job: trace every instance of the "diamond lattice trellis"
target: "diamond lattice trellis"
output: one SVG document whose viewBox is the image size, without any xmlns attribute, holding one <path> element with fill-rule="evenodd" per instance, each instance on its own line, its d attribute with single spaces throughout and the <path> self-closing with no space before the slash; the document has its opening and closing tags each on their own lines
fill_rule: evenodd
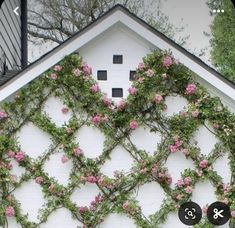
<svg viewBox="0 0 235 228">
<path fill-rule="evenodd" d="M 123 216 L 129 226 L 150 227 L 162 227 L 169 213 L 175 212 L 179 204 L 191 199 L 193 195 L 193 188 L 201 184 L 203 180 L 210 181 L 217 194 L 217 199 L 228 201 L 233 208 L 233 197 L 232 190 L 224 191 L 222 179 L 212 166 L 221 155 L 228 154 L 230 162 L 234 159 L 231 152 L 234 146 L 231 139 L 234 133 L 233 123 L 234 116 L 224 109 L 218 100 L 210 98 L 203 88 L 198 85 L 197 93 L 187 94 L 184 90 L 191 81 L 189 76 L 191 72 L 179 64 L 174 64 L 170 67 L 160 66 L 166 54 L 154 53 L 145 59 L 145 66 L 136 73 L 141 80 L 137 79 L 132 88 L 136 87 L 138 92 L 129 96 L 125 102 L 125 107 L 120 106 L 116 108 L 97 90 L 97 85 L 84 68 L 80 58 L 73 56 L 68 57 L 61 63 L 62 69 L 51 70 L 17 94 L 15 102 L 5 104 L 6 117 L 2 118 L 0 127 L 2 132 L 0 148 L 5 152 L 2 156 L 6 164 L 10 162 L 9 158 L 18 160 L 20 166 L 24 167 L 25 171 L 19 180 L 10 180 L 3 164 L 1 173 L 4 179 L 1 183 L 2 197 L 2 210 L 14 206 L 14 214 L 5 214 L 9 216 L 15 215 L 17 222 L 23 227 L 54 227 L 53 217 L 62 210 L 67 214 L 71 214 L 74 218 L 62 220 L 63 227 L 110 227 L 110 218 Z M 105 176 L 102 171 L 116 149 L 121 147 L 125 152 L 129 153 L 131 165 L 126 172 L 117 172 L 111 177 Z M 200 142 L 197 146 L 194 141 L 196 130 L 205 125 L 205 119 L 215 125 L 213 131 L 221 140 L 204 154 L 200 149 Z M 178 180 L 170 178 L 173 172 L 171 160 L 171 156 L 175 156 L 180 153 L 178 162 L 188 159 L 190 165 L 177 169 L 176 179 L 180 172 L 182 180 L 175 185 Z M 182 108 L 170 109 L 167 115 L 166 105 L 171 100 L 176 100 L 171 96 L 177 94 L 187 107 L 184 112 Z M 48 148 L 42 152 L 39 148 L 41 142 L 35 141 L 35 148 L 26 147 L 25 154 L 19 154 L 28 140 L 42 140 L 45 135 Z M 54 109 L 58 111 L 59 104 L 65 107 L 62 112 L 67 117 L 57 120 L 49 105 L 56 101 Z M 37 184 L 33 191 L 37 196 L 22 193 L 22 188 L 27 188 L 34 180 Z M 152 145 L 145 149 L 144 135 L 150 135 Z M 41 136 L 30 135 L 29 124 Z M 146 71 L 151 68 L 155 71 L 152 77 L 146 76 Z M 29 203 L 34 201 L 40 198 L 40 207 Z M 217 114 L 213 115 L 207 112 L 219 108 Z M 96 132 L 99 141 L 91 137 L 92 132 Z M 208 223 L 205 218 L 199 226 L 203 227 Z M 1 218 L 2 225 L 6 226 L 5 219 Z M 20 200 L 28 203 L 20 205 Z M 58 163 L 62 156 L 62 164 Z M 234 172 L 232 164 L 230 172 Z M 42 195 L 45 199 L 43 207 Z M 232 180 L 229 186 L 234 186 Z M 7 218 L 11 225 L 11 218 Z"/>
</svg>

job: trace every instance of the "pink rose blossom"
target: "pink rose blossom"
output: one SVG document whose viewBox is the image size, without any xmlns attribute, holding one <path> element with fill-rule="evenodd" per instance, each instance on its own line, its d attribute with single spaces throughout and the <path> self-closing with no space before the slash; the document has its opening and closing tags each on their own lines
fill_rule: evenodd
<svg viewBox="0 0 235 228">
<path fill-rule="evenodd" d="M 82 150 L 79 148 L 75 148 L 73 151 L 75 156 L 80 156 L 82 154 Z"/>
<path fill-rule="evenodd" d="M 187 194 L 188 192 L 189 194 L 192 193 L 193 190 L 191 186 L 187 186 L 185 190 Z"/>
<path fill-rule="evenodd" d="M 173 63 L 173 61 L 171 57 L 170 56 L 166 56 L 163 61 L 163 66 L 167 68 L 171 66 Z"/>
<path fill-rule="evenodd" d="M 192 117 L 197 118 L 199 114 L 199 110 L 196 110 L 192 112 Z"/>
<path fill-rule="evenodd" d="M 205 214 L 207 214 L 208 208 L 208 206 L 204 206 L 202 209 L 202 212 Z"/>
<path fill-rule="evenodd" d="M 140 77 L 140 79 L 139 77 L 137 81 L 142 84 L 144 81 L 144 77 Z"/>
<path fill-rule="evenodd" d="M 95 84 L 91 86 L 91 89 L 92 93 L 95 93 L 99 91 L 100 89 L 99 90 L 99 85 L 97 84 Z"/>
<path fill-rule="evenodd" d="M 35 181 L 36 183 L 41 185 L 42 184 L 44 180 L 42 176 L 37 176 L 39 177 L 36 177 Z"/>
<path fill-rule="evenodd" d="M 231 211 L 231 214 L 232 218 L 235 218 L 235 210 Z"/>
<path fill-rule="evenodd" d="M 180 189 L 183 185 L 184 187 L 184 180 L 183 179 L 179 179 L 177 182 L 177 185 Z"/>
<path fill-rule="evenodd" d="M 57 71 L 58 72 L 62 70 L 62 66 L 58 65 L 55 65 L 54 67 L 54 71 Z"/>
<path fill-rule="evenodd" d="M 175 145 L 170 145 L 170 150 L 173 154 L 174 153 L 178 150 L 178 147 Z"/>
<path fill-rule="evenodd" d="M 170 186 L 172 183 L 172 177 L 169 175 L 167 175 L 167 182 Z"/>
<path fill-rule="evenodd" d="M 73 132 L 72 128 L 66 128 L 67 135 L 68 134 L 72 134 Z"/>
<path fill-rule="evenodd" d="M 202 160 L 201 162 L 200 160 L 199 167 L 205 169 L 203 168 L 207 168 L 208 164 L 208 161 L 206 160 Z"/>
<path fill-rule="evenodd" d="M 68 158 L 66 155 L 63 155 L 61 158 L 61 162 L 63 163 L 67 163 L 69 159 Z"/>
<path fill-rule="evenodd" d="M 129 125 L 131 127 L 129 128 L 133 130 L 137 129 L 138 125 L 138 122 L 134 120 L 132 120 Z"/>
<path fill-rule="evenodd" d="M 63 114 L 67 114 L 69 111 L 70 110 L 66 107 L 63 107 L 61 110 Z"/>
<path fill-rule="evenodd" d="M 185 156 L 189 155 L 189 150 L 185 148 L 185 149 L 182 150 L 182 152 Z"/>
<path fill-rule="evenodd" d="M 10 158 L 14 158 L 15 156 L 15 152 L 10 150 L 9 152 L 8 150 L 7 156 Z"/>
<path fill-rule="evenodd" d="M 142 62 L 138 64 L 138 70 L 143 70 L 145 68 L 145 64 Z"/>
<path fill-rule="evenodd" d="M 183 141 L 181 140 L 177 140 L 175 141 L 175 145 L 178 149 L 183 143 Z"/>
<path fill-rule="evenodd" d="M 200 170 L 196 170 L 196 172 L 197 176 L 201 177 L 202 175 L 202 171 Z"/>
<path fill-rule="evenodd" d="M 219 128 L 219 124 L 215 123 L 214 122 L 213 126 L 216 130 L 217 129 Z"/>
<path fill-rule="evenodd" d="M 8 217 L 13 217 L 15 215 L 15 211 L 13 207 L 12 206 L 8 206 L 5 211 L 5 215 Z"/>
<path fill-rule="evenodd" d="M 7 118 L 7 114 L 5 112 L 1 111 L 0 112 L 0 120 Z"/>
<path fill-rule="evenodd" d="M 146 74 L 148 77 L 152 77 L 154 75 L 154 71 L 152 69 L 148 69 L 146 72 Z"/>
<path fill-rule="evenodd" d="M 130 87 L 128 90 L 128 92 L 132 95 L 136 95 L 138 91 L 139 90 L 134 87 Z"/>
<path fill-rule="evenodd" d="M 119 101 L 119 103 L 117 104 L 117 108 L 120 110 L 123 110 L 125 108 L 126 104 L 124 100 L 123 100 Z"/>
<path fill-rule="evenodd" d="M 10 178 L 13 183 L 16 183 L 17 181 L 17 176 L 15 175 L 11 175 Z"/>
<path fill-rule="evenodd" d="M 228 198 L 224 198 L 223 203 L 228 204 L 229 202 Z"/>
<path fill-rule="evenodd" d="M 97 182 L 97 178 L 94 176 L 88 176 L 87 179 L 88 182 L 91 183 L 96 183 Z"/>
<path fill-rule="evenodd" d="M 195 84 L 188 84 L 186 88 L 186 94 L 190 94 L 188 95 L 193 94 L 195 93 L 197 88 Z"/>
<path fill-rule="evenodd" d="M 101 122 L 101 116 L 100 115 L 96 115 L 92 118 L 92 122 L 97 125 L 98 124 Z"/>
<path fill-rule="evenodd" d="M 73 74 L 78 77 L 79 76 L 81 75 L 81 72 L 79 68 L 75 69 L 75 71 L 74 69 Z"/>
<path fill-rule="evenodd" d="M 187 116 L 187 112 L 185 111 L 181 111 L 179 112 L 180 116 L 185 117 Z"/>
<path fill-rule="evenodd" d="M 83 62 L 85 63 L 82 63 L 82 65 L 83 71 L 85 75 L 90 75 L 92 72 L 91 66 L 90 68 L 87 64 L 88 63 Z"/>
<path fill-rule="evenodd" d="M 51 79 L 56 80 L 57 78 L 57 74 L 53 73 L 50 75 L 50 77 Z"/>
<path fill-rule="evenodd" d="M 25 153 L 21 151 L 17 152 L 16 151 L 15 158 L 18 162 L 19 162 L 23 161 L 25 157 Z"/>
<path fill-rule="evenodd" d="M 86 212 L 87 210 L 88 212 L 88 208 L 85 206 L 81 206 L 83 207 L 79 207 L 79 213 L 81 213 L 81 214 Z"/>
<path fill-rule="evenodd" d="M 123 206 L 122 206 L 124 210 L 129 210 L 129 202 L 127 200 L 124 204 L 123 202 Z"/>
<path fill-rule="evenodd" d="M 177 200 L 181 200 L 182 199 L 182 195 L 180 194 L 179 193 L 176 197 Z"/>
<path fill-rule="evenodd" d="M 155 102 L 158 104 L 162 102 L 163 100 L 163 99 L 162 95 L 158 94 L 156 94 L 155 97 Z"/>
<path fill-rule="evenodd" d="M 189 176 L 185 178 L 184 181 L 184 182 L 186 185 L 190 185 L 192 181 L 191 176 L 190 178 Z"/>
<path fill-rule="evenodd" d="M 111 98 L 110 100 L 107 96 L 106 94 L 103 98 L 103 103 L 107 106 L 111 106 L 112 104 Z"/>
</svg>

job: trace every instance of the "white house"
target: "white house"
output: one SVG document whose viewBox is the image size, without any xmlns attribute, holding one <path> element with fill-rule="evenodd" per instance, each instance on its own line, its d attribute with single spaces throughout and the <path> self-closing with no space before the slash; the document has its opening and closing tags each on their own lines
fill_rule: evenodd
<svg viewBox="0 0 235 228">
<path fill-rule="evenodd" d="M 15 97 L 22 88 L 27 88 L 29 83 L 40 77 L 46 70 L 52 67 L 68 55 L 78 52 L 92 69 L 92 76 L 98 83 L 102 92 L 103 92 L 116 103 L 128 97 L 128 88 L 133 84 L 133 76 L 143 57 L 155 50 L 170 50 L 175 58 L 196 74 L 195 80 L 204 86 L 212 97 L 218 97 L 231 113 L 235 113 L 235 85 L 227 80 L 216 71 L 156 30 L 122 6 L 117 5 L 94 22 L 20 72 L 13 78 L 3 83 L 0 87 L 0 104 L 13 101 Z M 21 204 L 22 214 L 28 214 L 28 221 L 33 222 L 43 228 L 49 228 L 54 226 L 62 228 L 74 228 L 85 224 L 72 217 L 70 211 L 63 207 L 48 214 L 48 220 L 40 225 L 40 220 L 37 216 L 40 208 L 44 208 L 48 200 L 44 196 L 40 187 L 33 179 L 25 181 L 18 187 L 12 193 Z M 157 182 L 149 182 L 137 187 L 133 197 L 141 208 L 143 217 L 150 223 L 141 227 L 181 228 L 186 226 L 179 220 L 176 212 L 170 212 L 167 216 L 166 221 L 155 226 L 149 216 L 158 211 L 162 206 L 167 194 Z M 21 150 L 35 161 L 54 145 L 51 136 L 38 126 L 26 121 L 15 133 Z M 105 135 L 95 127 L 84 125 L 78 131 L 75 136 L 86 157 L 94 159 L 101 155 L 104 147 Z M 69 178 L 74 163 L 70 160 L 61 166 L 61 157 L 64 153 L 62 149 L 58 149 L 57 153 L 53 153 L 43 165 L 43 170 L 50 177 L 54 177 L 61 185 L 68 187 L 70 183 Z M 117 145 L 110 154 L 110 158 L 100 168 L 100 172 L 113 179 L 115 170 L 124 170 L 127 174 L 134 164 L 134 159 L 122 145 Z M 151 132 L 148 126 L 141 126 L 131 133 L 131 142 L 140 150 L 146 150 L 150 156 L 154 156 L 157 144 L 161 142 L 162 137 L 159 132 Z M 64 123 L 68 123 L 73 113 L 68 109 L 66 115 L 60 111 L 65 105 L 61 99 L 52 95 L 44 102 L 42 110 L 47 114 L 58 129 L 63 127 Z M 167 159 L 165 165 L 173 180 L 171 186 L 172 190 L 185 169 L 196 169 L 193 159 L 186 159 L 183 153 L 173 153 Z M 201 125 L 194 134 L 192 142 L 197 141 L 197 145 L 205 157 L 209 159 L 213 150 L 219 141 L 209 126 Z M 95 196 L 102 192 L 95 184 L 87 183 L 73 189 L 70 196 L 71 201 L 80 207 L 84 206 L 88 207 Z M 196 183 L 191 199 L 202 207 L 219 200 L 214 193 L 215 189 L 209 179 Z M 122 213 L 111 212 L 104 216 L 103 222 L 93 227 L 110 228 L 126 227 L 130 228 L 138 227 L 134 218 Z M 212 165 L 214 171 L 221 177 L 224 183 L 230 183 L 231 173 L 229 162 L 229 152 L 225 152 Z M 188 105 L 188 101 L 183 97 L 175 94 L 166 97 L 165 102 L 168 108 L 165 115 L 169 117 L 179 113 Z M 25 173 L 26 169 L 18 165 L 16 161 L 12 161 L 13 167 L 11 173 L 17 175 L 19 180 L 21 175 Z M 8 220 L 10 228 L 24 227 L 11 216 Z M 228 223 L 222 227 L 229 227 Z"/>
</svg>

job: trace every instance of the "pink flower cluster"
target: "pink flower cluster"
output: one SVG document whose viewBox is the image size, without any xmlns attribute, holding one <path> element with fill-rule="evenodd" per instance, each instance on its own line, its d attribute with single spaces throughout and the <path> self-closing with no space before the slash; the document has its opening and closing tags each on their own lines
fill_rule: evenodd
<svg viewBox="0 0 235 228">
<path fill-rule="evenodd" d="M 188 176 L 183 179 L 179 179 L 177 182 L 177 186 L 180 188 L 186 185 L 187 186 L 191 184 L 192 182 L 192 180 L 190 176 Z"/>
<path fill-rule="evenodd" d="M 88 66 L 86 62 L 83 62 L 81 66 L 82 66 L 83 71 L 86 76 L 91 75 L 92 71 L 91 67 Z"/>
<path fill-rule="evenodd" d="M 138 89 L 134 87 L 130 87 L 128 90 L 128 92 L 132 95 L 136 95 L 138 91 Z"/>
<path fill-rule="evenodd" d="M 92 93 L 98 93 L 96 92 L 100 91 L 99 85 L 97 83 L 93 85 L 92 85 L 90 89 L 91 89 Z"/>
<path fill-rule="evenodd" d="M 173 63 L 173 61 L 171 57 L 170 56 L 166 56 L 163 60 L 163 66 L 167 68 L 169 68 Z"/>
<path fill-rule="evenodd" d="M 96 125 L 97 125 L 101 122 L 101 118 L 102 119 L 100 115 L 94 115 L 96 116 L 92 117 L 92 123 Z"/>
<path fill-rule="evenodd" d="M 87 177 L 87 181 L 90 183 L 96 183 L 97 182 L 97 178 L 95 176 L 91 175 Z"/>
<path fill-rule="evenodd" d="M 78 68 L 76 68 L 73 72 L 74 75 L 78 77 L 81 75 L 81 70 Z"/>
<path fill-rule="evenodd" d="M 61 158 L 61 161 L 63 164 L 68 162 L 69 160 L 67 156 L 65 155 L 64 154 Z"/>
<path fill-rule="evenodd" d="M 1 111 L 0 112 L 0 120 L 7 118 L 7 114 L 5 112 Z"/>
<path fill-rule="evenodd" d="M 73 151 L 75 156 L 80 156 L 82 154 L 82 150 L 78 147 L 79 148 L 75 148 Z"/>
<path fill-rule="evenodd" d="M 158 94 L 156 94 L 155 97 L 155 102 L 158 104 L 162 102 L 163 100 L 163 99 L 162 95 Z"/>
<path fill-rule="evenodd" d="M 54 67 L 54 71 L 57 71 L 58 72 L 62 70 L 62 66 L 60 65 L 55 65 Z"/>
<path fill-rule="evenodd" d="M 172 145 L 170 145 L 170 150 L 173 154 L 174 153 L 179 150 L 183 143 L 182 139 L 181 141 L 180 138 L 177 136 L 175 136 L 174 139 L 174 144 Z"/>
<path fill-rule="evenodd" d="M 19 162 L 23 161 L 25 158 L 25 153 L 21 151 L 17 152 L 15 154 L 15 159 Z"/>
<path fill-rule="evenodd" d="M 138 70 L 142 71 L 143 69 L 144 71 L 145 66 L 146 65 L 142 62 L 138 64 Z"/>
<path fill-rule="evenodd" d="M 126 104 L 124 100 L 123 100 L 119 101 L 119 103 L 117 105 L 117 109 L 119 110 L 123 110 L 125 108 Z"/>
<path fill-rule="evenodd" d="M 197 108 L 196 110 L 192 112 L 192 117 L 197 118 L 199 114 L 199 110 Z"/>
<path fill-rule="evenodd" d="M 111 99 L 108 98 L 106 94 L 103 96 L 103 102 L 106 106 L 111 107 L 112 106 L 112 102 Z"/>
<path fill-rule="evenodd" d="M 129 126 L 131 130 L 134 130 L 138 128 L 138 122 L 136 120 L 132 120 L 132 122 L 131 120 Z"/>
<path fill-rule="evenodd" d="M 50 77 L 52 80 L 56 80 L 57 78 L 57 74 L 53 73 L 50 75 Z"/>
<path fill-rule="evenodd" d="M 130 209 L 130 205 L 128 201 L 125 201 L 122 206 L 122 208 L 126 211 L 130 211 L 131 207 Z"/>
<path fill-rule="evenodd" d="M 5 215 L 8 217 L 13 217 L 15 215 L 15 211 L 13 207 L 12 206 L 8 206 L 5 210 Z"/>
<path fill-rule="evenodd" d="M 87 210 L 88 212 L 88 207 L 86 206 L 82 206 L 80 207 L 79 208 L 79 213 L 82 214 L 86 212 Z"/>
<path fill-rule="evenodd" d="M 41 185 L 42 184 L 44 180 L 42 176 L 37 176 L 39 177 L 36 177 L 35 181 L 36 183 Z"/>
<path fill-rule="evenodd" d="M 187 186 L 185 190 L 187 192 L 185 193 L 191 194 L 193 190 L 194 189 L 190 186 Z"/>
<path fill-rule="evenodd" d="M 208 161 L 204 159 L 205 160 L 200 161 L 199 166 L 200 168 L 204 169 L 208 167 Z"/>
<path fill-rule="evenodd" d="M 101 195 L 100 194 L 96 196 L 95 199 L 96 200 L 91 201 L 90 205 L 91 203 L 90 210 L 94 211 L 95 210 L 96 210 L 97 205 L 101 202 L 102 202 L 103 199 Z"/>
<path fill-rule="evenodd" d="M 61 110 L 61 111 L 63 114 L 67 114 L 69 111 L 70 110 L 66 107 L 63 107 Z"/>
<path fill-rule="evenodd" d="M 188 84 L 186 88 L 186 94 L 190 95 L 195 93 L 197 88 L 195 84 L 191 83 L 193 84 Z"/>
<path fill-rule="evenodd" d="M 231 211 L 231 214 L 232 218 L 235 218 L 235 210 Z"/>
<path fill-rule="evenodd" d="M 154 71 L 152 69 L 148 69 L 146 72 L 146 74 L 148 77 L 152 77 L 154 75 Z"/>
</svg>

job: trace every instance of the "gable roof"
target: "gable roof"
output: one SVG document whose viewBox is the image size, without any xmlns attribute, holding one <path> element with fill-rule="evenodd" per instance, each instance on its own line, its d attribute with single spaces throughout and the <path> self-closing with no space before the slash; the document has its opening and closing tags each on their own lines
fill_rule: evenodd
<svg viewBox="0 0 235 228">
<path fill-rule="evenodd" d="M 36 78 L 65 57 L 67 55 L 71 54 L 118 22 L 122 23 L 157 47 L 163 50 L 171 50 L 175 58 L 176 58 L 200 77 L 221 92 L 234 101 L 235 99 L 235 84 L 225 78 L 218 72 L 206 64 L 201 60 L 173 41 L 138 17 L 123 6 L 118 4 L 93 22 L 81 30 L 61 44 L 28 66 L 12 78 L 8 78 L 0 87 L 0 102 Z"/>
</svg>

